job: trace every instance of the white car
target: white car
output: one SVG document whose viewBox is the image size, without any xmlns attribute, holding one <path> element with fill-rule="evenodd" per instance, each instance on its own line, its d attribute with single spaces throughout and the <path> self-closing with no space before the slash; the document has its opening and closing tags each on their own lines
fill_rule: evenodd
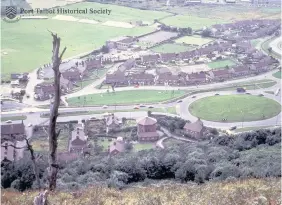
<svg viewBox="0 0 282 205">
<path fill-rule="evenodd" d="M 28 127 L 31 127 L 33 125 L 30 123 L 29 122 Z"/>
<path fill-rule="evenodd" d="M 12 123 L 12 120 L 8 120 L 8 121 L 5 122 L 7 123 Z"/>
<path fill-rule="evenodd" d="M 106 109 L 109 107 L 106 105 L 105 105 L 101 108 Z"/>
</svg>

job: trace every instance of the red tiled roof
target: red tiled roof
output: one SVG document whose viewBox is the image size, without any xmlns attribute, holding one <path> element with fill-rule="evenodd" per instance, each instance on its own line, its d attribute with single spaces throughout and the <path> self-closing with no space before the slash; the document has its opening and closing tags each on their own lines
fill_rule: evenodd
<svg viewBox="0 0 282 205">
<path fill-rule="evenodd" d="M 203 123 L 199 118 L 196 122 L 192 123 L 186 123 L 184 127 L 185 130 L 189 130 L 195 132 L 201 132 L 204 127 Z"/>
<path fill-rule="evenodd" d="M 153 118 L 147 116 L 142 118 L 137 120 L 137 123 L 140 125 L 153 125 L 157 123 L 157 120 Z"/>
</svg>

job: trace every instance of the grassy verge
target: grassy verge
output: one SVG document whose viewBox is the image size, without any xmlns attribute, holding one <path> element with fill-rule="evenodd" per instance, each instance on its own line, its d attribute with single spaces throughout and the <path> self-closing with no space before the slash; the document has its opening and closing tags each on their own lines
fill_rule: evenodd
<svg viewBox="0 0 282 205">
<path fill-rule="evenodd" d="M 249 131 L 253 131 L 261 129 L 272 128 L 274 128 L 274 126 L 261 126 L 259 127 L 251 127 L 239 128 L 235 130 L 234 129 L 234 133 L 237 133 Z"/>
<path fill-rule="evenodd" d="M 145 90 L 132 90 L 128 91 L 125 91 L 113 92 L 101 94 L 94 94 L 83 96 L 78 97 L 70 98 L 67 100 L 70 106 L 84 106 L 105 105 L 112 105 L 140 103 L 148 103 L 161 102 L 176 98 L 183 96 L 187 92 L 180 90 L 174 91 L 174 93 L 171 91 L 146 90 Z"/>
<path fill-rule="evenodd" d="M 11 120 L 11 121 L 24 120 L 28 117 L 24 115 L 22 116 L 17 116 L 5 117 L 1 117 L 1 122 Z"/>
<path fill-rule="evenodd" d="M 268 50 L 270 47 L 270 43 L 277 38 L 271 38 L 267 40 L 261 44 L 261 48 L 269 55 L 270 55 L 275 58 L 278 59 L 282 58 L 280 57 L 282 56 L 278 53 L 276 53 L 273 49 L 271 52 Z"/>
<path fill-rule="evenodd" d="M 279 71 L 275 73 L 274 72 L 273 76 L 279 79 L 281 79 L 281 71 Z"/>
<path fill-rule="evenodd" d="M 210 67 L 212 69 L 226 68 L 226 66 L 230 66 L 229 67 L 237 64 L 233 61 L 228 59 L 227 60 L 223 60 L 211 62 L 207 64 L 209 68 Z"/>
</svg>

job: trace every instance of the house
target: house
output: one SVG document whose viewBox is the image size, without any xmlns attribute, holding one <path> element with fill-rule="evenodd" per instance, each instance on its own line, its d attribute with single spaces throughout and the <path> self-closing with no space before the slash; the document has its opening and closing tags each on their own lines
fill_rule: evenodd
<svg viewBox="0 0 282 205">
<path fill-rule="evenodd" d="M 141 56 L 141 62 L 146 64 L 149 63 L 154 63 L 158 62 L 159 58 L 160 58 L 159 54 L 148 54 L 150 55 L 145 55 Z"/>
<path fill-rule="evenodd" d="M 125 74 L 125 72 L 123 72 L 118 69 L 118 70 L 113 73 L 107 73 L 106 75 L 105 84 L 109 84 L 117 86 L 127 86 L 129 82 L 128 78 Z"/>
<path fill-rule="evenodd" d="M 69 142 L 69 152 L 82 152 L 86 147 L 87 149 L 87 138 L 89 138 L 85 135 L 84 128 L 83 124 L 78 124 L 75 128 L 71 133 L 71 134 Z"/>
<path fill-rule="evenodd" d="M 123 72 L 132 68 L 135 66 L 136 62 L 134 58 L 129 58 L 131 59 L 126 60 L 123 64 L 118 67 L 119 70 Z"/>
<path fill-rule="evenodd" d="M 198 118 L 198 120 L 197 121 L 193 123 L 189 123 L 187 122 L 184 127 L 183 129 L 184 129 L 186 133 L 190 134 L 191 136 L 195 138 L 199 138 L 203 136 L 203 132 L 205 131 L 205 128 L 202 121 Z"/>
<path fill-rule="evenodd" d="M 233 71 L 233 76 L 237 77 L 238 76 L 245 76 L 250 74 L 251 72 L 249 67 L 248 66 L 240 65 L 232 68 L 231 68 Z"/>
<path fill-rule="evenodd" d="M 16 158 L 16 149 L 13 147 L 16 146 L 16 142 L 8 141 L 4 141 L 6 142 L 1 143 L 1 161 L 5 160 L 14 161 Z"/>
<path fill-rule="evenodd" d="M 10 77 L 12 81 L 13 80 L 26 81 L 30 78 L 28 78 L 28 73 L 18 74 L 20 73 L 12 73 Z"/>
<path fill-rule="evenodd" d="M 119 37 L 106 41 L 106 46 L 110 49 L 126 50 L 132 46 L 135 40 L 135 38 L 128 36 L 121 36 L 123 37 Z"/>
<path fill-rule="evenodd" d="M 132 74 L 129 78 L 129 84 L 132 85 L 132 84 L 139 85 L 153 85 L 154 83 L 155 76 L 152 74 L 147 74 L 149 73 L 141 72 L 143 73 Z"/>
<path fill-rule="evenodd" d="M 102 62 L 102 58 L 98 57 L 100 58 L 97 58 L 87 59 L 84 64 L 86 65 L 86 70 L 98 69 L 103 67 Z"/>
<path fill-rule="evenodd" d="M 137 120 L 137 132 L 138 140 L 141 141 L 155 141 L 159 139 L 159 133 L 158 135 L 156 128 L 157 130 L 157 120 L 153 118 L 147 116 Z"/>
<path fill-rule="evenodd" d="M 122 137 L 117 137 L 117 139 L 110 144 L 109 148 L 109 152 L 111 155 L 115 155 L 117 154 L 125 151 L 125 142 Z"/>
<path fill-rule="evenodd" d="M 158 84 L 167 85 L 175 85 L 180 84 L 181 79 L 180 78 L 178 75 L 173 74 L 170 72 L 165 72 L 167 73 L 162 73 L 157 75 L 156 79 L 156 83 Z"/>
<path fill-rule="evenodd" d="M 112 113 L 113 114 L 111 114 L 107 116 L 105 116 L 106 128 L 107 126 L 106 131 L 107 133 L 111 130 L 120 128 L 122 124 L 122 123 L 121 119 L 120 119 Z"/>
<path fill-rule="evenodd" d="M 198 73 L 192 73 L 187 75 L 186 78 L 186 83 L 188 84 L 203 83 L 207 81 L 207 77 L 205 72 L 202 72 Z"/>
<path fill-rule="evenodd" d="M 176 53 L 163 53 L 161 54 L 160 55 L 160 59 L 162 62 L 166 62 L 173 61 L 177 60 L 178 57 Z"/>
<path fill-rule="evenodd" d="M 11 141 L 21 141 L 25 139 L 23 138 L 26 138 L 25 126 L 23 122 L 23 120 L 21 123 L 3 124 L 1 124 L 1 142 L 6 140 Z"/>
<path fill-rule="evenodd" d="M 82 77 L 79 71 L 79 70 L 74 67 L 71 68 L 61 73 L 64 79 L 67 79 L 71 81 L 76 81 L 76 82 L 81 80 Z"/>
<path fill-rule="evenodd" d="M 208 77 L 212 80 L 218 81 L 225 80 L 231 77 L 232 77 L 233 70 L 231 69 L 220 69 L 218 70 L 213 70 L 208 72 Z"/>
<path fill-rule="evenodd" d="M 66 79 L 62 76 L 60 78 L 60 85 L 63 92 L 63 93 L 67 93 L 71 91 L 73 88 L 73 84 L 70 80 Z"/>
</svg>

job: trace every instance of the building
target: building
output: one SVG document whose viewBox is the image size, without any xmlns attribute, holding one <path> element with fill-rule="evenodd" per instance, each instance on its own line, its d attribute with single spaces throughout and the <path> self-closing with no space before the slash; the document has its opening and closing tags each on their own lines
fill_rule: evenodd
<svg viewBox="0 0 282 205">
<path fill-rule="evenodd" d="M 157 63 L 160 58 L 159 54 L 148 54 L 150 55 L 145 55 L 141 56 L 141 62 L 145 64 L 152 63 Z"/>
<path fill-rule="evenodd" d="M 251 72 L 249 67 L 247 66 L 241 65 L 243 66 L 237 66 L 232 68 L 233 70 L 233 76 L 237 77 L 240 76 L 245 76 L 250 74 Z"/>
<path fill-rule="evenodd" d="M 95 58 L 89 59 L 85 61 L 86 68 L 87 70 L 98 69 L 103 67 L 102 63 L 102 59 L 100 56 L 99 58 Z"/>
<path fill-rule="evenodd" d="M 123 37 L 119 37 L 112 39 L 108 41 L 106 41 L 106 46 L 110 49 L 126 50 L 132 46 L 135 40 L 133 37 L 125 36 L 121 36 Z"/>
<path fill-rule="evenodd" d="M 123 72 L 118 69 L 118 70 L 113 73 L 107 73 L 106 75 L 105 84 L 109 84 L 117 86 L 127 86 L 128 84 L 128 79 L 126 75 L 125 76 L 125 72 Z"/>
<path fill-rule="evenodd" d="M 21 141 L 25 139 L 23 138 L 26 138 L 25 126 L 23 122 L 23 120 L 21 123 L 5 124 L 1 124 L 1 142 L 6 140 L 11 141 Z"/>
<path fill-rule="evenodd" d="M 232 77 L 233 70 L 231 69 L 220 69 L 218 70 L 213 70 L 208 72 L 208 76 L 211 80 L 218 81 L 224 80 L 228 79 Z"/>
<path fill-rule="evenodd" d="M 117 137 L 117 139 L 110 144 L 109 148 L 109 152 L 111 155 L 115 155 L 117 154 L 125 151 L 125 142 L 122 137 Z"/>
<path fill-rule="evenodd" d="M 18 74 L 20 73 L 13 73 L 13 75 L 12 73 L 10 77 L 12 81 L 13 80 L 26 81 L 29 79 L 28 74 L 29 73 Z"/>
<path fill-rule="evenodd" d="M 206 73 L 202 72 L 198 73 L 192 73 L 187 75 L 186 78 L 186 83 L 189 84 L 193 84 L 204 83 L 208 80 L 207 79 Z"/>
<path fill-rule="evenodd" d="M 71 68 L 63 72 L 62 73 L 63 78 L 67 79 L 71 81 L 80 81 L 82 77 L 79 71 L 79 70 L 74 67 Z"/>
<path fill-rule="evenodd" d="M 158 135 L 156 128 L 157 130 L 157 120 L 153 118 L 147 116 L 137 120 L 137 132 L 138 140 L 141 141 L 155 141 L 159 139 L 159 133 Z"/>
<path fill-rule="evenodd" d="M 152 74 L 144 73 L 145 72 L 141 73 L 133 74 L 129 77 L 129 84 L 134 85 L 132 84 L 139 85 L 153 85 L 154 83 L 155 76 Z"/>
<path fill-rule="evenodd" d="M 107 133 L 111 130 L 120 128 L 122 124 L 122 123 L 121 119 L 120 119 L 112 113 L 113 114 L 110 114 L 106 116 L 105 117 L 106 127 L 106 131 Z"/>
<path fill-rule="evenodd" d="M 177 60 L 178 57 L 176 53 L 162 53 L 161 55 L 160 53 L 160 58 L 162 62 L 166 62 L 173 61 Z"/>
<path fill-rule="evenodd" d="M 203 132 L 205 131 L 205 128 L 202 121 L 198 118 L 198 120 L 196 122 L 192 123 L 186 123 L 183 129 L 184 129 L 186 133 L 190 134 L 191 136 L 195 138 L 199 138 L 203 136 Z"/>
<path fill-rule="evenodd" d="M 69 152 L 82 152 L 86 147 L 87 149 L 87 138 L 89 138 L 85 135 L 84 128 L 83 124 L 78 124 L 75 128 L 71 133 L 69 144 Z"/>
<path fill-rule="evenodd" d="M 16 146 L 16 142 L 6 141 L 1 144 L 1 161 L 5 160 L 14 161 L 16 158 L 16 149 L 12 146 Z"/>
</svg>

